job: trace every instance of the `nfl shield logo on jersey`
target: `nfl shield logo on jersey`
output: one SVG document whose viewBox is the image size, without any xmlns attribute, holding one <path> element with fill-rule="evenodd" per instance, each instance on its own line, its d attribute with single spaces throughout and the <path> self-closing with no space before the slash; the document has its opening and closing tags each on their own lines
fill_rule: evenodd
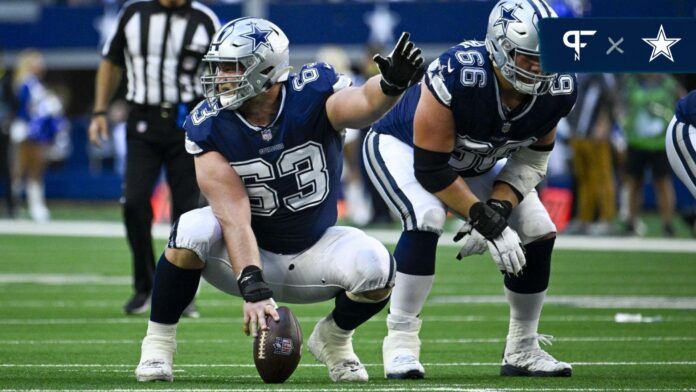
<svg viewBox="0 0 696 392">
<path fill-rule="evenodd" d="M 273 137 L 273 135 L 271 129 L 263 129 L 261 132 L 262 139 L 267 142 L 271 140 Z"/>
<path fill-rule="evenodd" d="M 510 129 L 512 124 L 510 123 L 512 122 L 504 122 L 501 131 L 502 129 L 502 133 L 506 133 L 509 132 Z"/>
</svg>

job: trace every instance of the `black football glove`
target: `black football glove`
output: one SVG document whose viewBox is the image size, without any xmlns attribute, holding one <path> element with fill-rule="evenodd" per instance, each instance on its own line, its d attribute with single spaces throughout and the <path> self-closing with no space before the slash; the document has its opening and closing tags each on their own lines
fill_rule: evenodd
<svg viewBox="0 0 696 392">
<path fill-rule="evenodd" d="M 489 199 L 486 203 L 481 202 L 477 202 L 470 208 L 469 215 L 471 225 L 479 234 L 485 238 L 488 248 L 493 260 L 501 272 L 514 276 L 518 276 L 526 264 L 526 259 L 524 253 L 524 248 L 517 233 L 508 226 L 507 219 L 512 211 L 512 205 L 509 201 L 493 199 Z M 462 248 L 465 252 L 469 249 Z"/>
<path fill-rule="evenodd" d="M 490 206 L 479 201 L 474 204 L 470 209 L 469 214 L 471 225 L 485 238 L 490 241 L 499 236 L 508 226 L 506 218 L 495 209 Z"/>
<path fill-rule="evenodd" d="M 507 220 L 510 216 L 513 208 L 511 202 L 507 200 L 490 199 L 486 201 L 487 205 L 497 212 Z"/>
<path fill-rule="evenodd" d="M 386 57 L 376 54 L 373 58 L 379 69 L 382 76 L 380 83 L 381 88 L 384 94 L 391 96 L 397 96 L 401 94 L 409 87 L 414 84 L 419 82 L 425 71 L 424 60 L 421 54 L 421 49 L 416 47 L 413 42 L 409 41 L 410 34 L 407 32 L 403 32 L 399 40 L 389 56 Z"/>
</svg>

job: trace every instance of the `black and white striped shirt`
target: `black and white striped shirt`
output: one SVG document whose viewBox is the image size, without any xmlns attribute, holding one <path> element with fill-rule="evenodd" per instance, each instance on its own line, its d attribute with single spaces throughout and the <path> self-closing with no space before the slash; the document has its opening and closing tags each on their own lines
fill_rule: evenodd
<svg viewBox="0 0 696 392">
<path fill-rule="evenodd" d="M 616 81 L 613 75 L 609 74 L 579 74 L 577 80 L 577 89 L 579 93 L 576 103 L 573 109 L 566 118 L 571 128 L 573 137 L 578 138 L 586 138 L 591 136 L 599 116 L 600 110 L 608 110 L 610 116 L 613 116 L 613 110 L 616 103 Z"/>
<path fill-rule="evenodd" d="M 173 104 L 182 103 L 189 103 L 200 98 L 203 94 L 199 79 L 201 60 L 207 50 L 212 37 L 220 25 L 218 18 L 208 7 L 196 1 L 179 8 L 166 8 L 156 0 L 134 0 L 125 4 L 118 16 L 116 27 L 104 45 L 102 52 L 103 57 L 127 70 L 127 93 L 126 98 L 130 103 L 149 105 L 159 105 L 165 102 Z"/>
</svg>

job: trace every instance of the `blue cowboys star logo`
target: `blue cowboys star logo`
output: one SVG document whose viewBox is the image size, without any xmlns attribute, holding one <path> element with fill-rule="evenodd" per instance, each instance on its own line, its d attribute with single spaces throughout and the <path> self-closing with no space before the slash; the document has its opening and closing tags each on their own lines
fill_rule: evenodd
<svg viewBox="0 0 696 392">
<path fill-rule="evenodd" d="M 244 37 L 253 41 L 253 51 L 257 50 L 259 46 L 264 45 L 272 50 L 273 49 L 268 40 L 269 35 L 274 31 L 270 30 L 263 30 L 258 28 L 256 24 L 251 23 L 252 31 L 241 35 L 241 37 Z"/>
<path fill-rule="evenodd" d="M 501 14 L 494 24 L 494 26 L 501 25 L 503 26 L 503 32 L 507 35 L 507 28 L 510 23 L 521 23 L 521 20 L 516 17 L 514 13 L 520 5 L 516 5 L 511 8 L 507 8 L 504 6 L 501 7 Z"/>
</svg>

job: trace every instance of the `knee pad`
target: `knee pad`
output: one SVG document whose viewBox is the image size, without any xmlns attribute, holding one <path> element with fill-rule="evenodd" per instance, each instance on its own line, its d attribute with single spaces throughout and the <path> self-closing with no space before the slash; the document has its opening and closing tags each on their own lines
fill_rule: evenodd
<svg viewBox="0 0 696 392">
<path fill-rule="evenodd" d="M 391 294 L 391 286 L 390 288 L 386 288 L 368 291 L 360 293 L 356 293 L 346 292 L 347 297 L 353 301 L 361 303 L 378 303 L 383 301 L 387 299 Z"/>
<path fill-rule="evenodd" d="M 356 252 L 355 256 L 357 262 L 355 271 L 346 271 L 347 274 L 355 274 L 353 280 L 355 283 L 348 291 L 355 295 L 358 295 L 376 290 L 389 289 L 394 286 L 395 272 L 396 268 L 394 259 L 382 244 L 374 240 L 375 246 L 366 247 Z"/>
<path fill-rule="evenodd" d="M 539 199 L 537 193 L 533 191 L 525 197 L 525 198 L 513 211 L 509 220 L 510 227 L 518 233 L 523 244 L 529 244 L 557 231 L 556 227 L 545 208 Z"/>
<path fill-rule="evenodd" d="M 442 208 L 432 207 L 427 209 L 423 215 L 419 217 L 417 222 L 419 231 L 425 231 L 434 233 L 438 235 L 438 236 L 442 234 L 444 228 L 444 224 L 446 219 L 446 211 Z"/>
<path fill-rule="evenodd" d="M 167 247 L 175 249 L 182 248 L 193 250 L 202 261 L 206 262 L 210 250 L 213 244 L 222 239 L 222 233 L 221 228 L 210 207 L 203 208 L 190 211 L 182 215 L 172 228 L 169 240 Z"/>
<path fill-rule="evenodd" d="M 551 257 L 555 240 L 555 236 L 553 238 L 535 241 L 524 246 L 526 253 L 526 257 L 527 263 L 521 275 L 516 277 L 505 275 L 504 284 L 510 290 L 517 293 L 528 294 L 538 293 L 547 289 L 550 275 L 550 271 Z"/>
</svg>

